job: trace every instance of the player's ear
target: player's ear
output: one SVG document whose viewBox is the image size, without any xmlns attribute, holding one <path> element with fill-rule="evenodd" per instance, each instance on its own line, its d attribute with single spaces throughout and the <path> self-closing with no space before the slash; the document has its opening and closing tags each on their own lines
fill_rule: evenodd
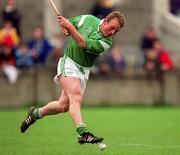
<svg viewBox="0 0 180 155">
<path fill-rule="evenodd" d="M 109 21 L 105 18 L 104 17 L 103 24 L 107 24 L 108 22 Z"/>
<path fill-rule="evenodd" d="M 103 22 L 106 23 L 107 23 L 107 18 L 104 18 Z"/>
</svg>

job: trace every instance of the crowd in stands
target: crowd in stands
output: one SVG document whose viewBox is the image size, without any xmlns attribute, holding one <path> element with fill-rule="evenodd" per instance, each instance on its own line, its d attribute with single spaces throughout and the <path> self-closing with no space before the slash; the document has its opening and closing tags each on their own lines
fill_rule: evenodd
<svg viewBox="0 0 180 155">
<path fill-rule="evenodd" d="M 121 47 L 117 45 L 115 45 L 112 49 L 105 54 L 98 58 L 97 59 L 95 62 L 95 65 L 93 66 L 91 71 L 93 75 L 94 74 L 109 75 L 111 74 L 112 76 L 112 74 L 117 75 L 122 75 L 126 67 L 126 62 L 121 50 Z"/>
<path fill-rule="evenodd" d="M 31 38 L 29 41 L 25 42 L 22 39 L 22 35 L 20 26 L 21 17 L 20 13 L 16 7 L 15 0 L 7 0 L 7 4 L 2 13 L 3 24 L 0 29 L 0 70 L 2 70 L 7 77 L 10 83 L 12 84 L 16 82 L 19 74 L 19 70 L 24 69 L 30 69 L 38 65 L 45 65 L 52 64 L 55 69 L 60 57 L 62 57 L 65 50 L 66 43 L 63 34 L 58 34 L 54 35 L 51 39 L 47 39 L 44 35 L 42 27 L 37 27 L 33 30 Z M 158 38 L 153 28 L 150 28 L 145 34 L 142 40 L 141 48 L 143 52 L 144 62 L 143 66 L 145 71 L 151 76 L 155 76 L 158 78 L 162 77 L 163 73 L 173 68 L 173 63 L 167 51 L 164 47 L 162 43 Z M 123 74 L 127 67 L 126 60 L 121 49 L 120 45 L 114 45 L 114 47 L 106 54 L 97 59 L 91 71 L 94 74 L 99 74 L 106 75 L 111 73 L 115 73 L 119 75 Z M 113 10 L 113 4 L 111 0 L 99 0 L 97 2 L 92 10 L 92 14 L 102 19 L 110 12 Z"/>
<path fill-rule="evenodd" d="M 2 17 L 3 23 L 0 29 L 0 68 L 4 73 L 7 77 L 10 83 L 15 83 L 18 77 L 19 72 L 17 68 L 24 68 L 28 69 L 36 64 L 45 64 L 48 53 L 52 50 L 52 46 L 48 40 L 44 37 L 42 28 L 36 27 L 33 31 L 32 35 L 32 39 L 25 43 L 23 41 L 21 35 L 20 23 L 21 19 L 20 13 L 16 7 L 16 5 L 15 0 L 8 0 L 6 5 L 2 12 L 1 19 Z"/>
<path fill-rule="evenodd" d="M 153 28 L 149 28 L 145 34 L 142 40 L 141 44 L 141 48 L 143 53 L 144 59 L 144 65 L 143 65 L 145 70 L 150 77 L 156 77 L 157 79 L 162 81 L 164 76 L 164 73 L 172 69 L 174 65 L 169 53 L 169 52 L 165 47 L 161 41 L 159 40 L 155 31 Z"/>
</svg>

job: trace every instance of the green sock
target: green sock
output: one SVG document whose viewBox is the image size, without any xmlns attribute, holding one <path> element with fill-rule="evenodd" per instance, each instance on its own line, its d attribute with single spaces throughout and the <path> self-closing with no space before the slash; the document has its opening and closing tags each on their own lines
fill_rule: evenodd
<svg viewBox="0 0 180 155">
<path fill-rule="evenodd" d="M 36 109 L 35 110 L 33 113 L 35 120 L 40 119 L 43 117 L 41 113 L 40 114 L 40 109 L 38 108 Z"/>
<path fill-rule="evenodd" d="M 77 126 L 76 131 L 79 135 L 81 135 L 86 132 L 88 132 L 88 130 L 86 124 L 81 124 Z"/>
</svg>

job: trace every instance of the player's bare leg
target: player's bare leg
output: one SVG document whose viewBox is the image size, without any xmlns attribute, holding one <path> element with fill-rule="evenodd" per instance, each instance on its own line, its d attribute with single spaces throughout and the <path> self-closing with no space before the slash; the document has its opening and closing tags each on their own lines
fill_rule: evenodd
<svg viewBox="0 0 180 155">
<path fill-rule="evenodd" d="M 68 97 L 64 91 L 63 89 L 62 92 L 60 99 L 59 97 L 59 101 L 53 101 L 49 103 L 43 107 L 39 109 L 42 116 L 43 117 L 47 115 L 52 115 L 65 112 L 69 111 L 69 101 Z"/>
<path fill-rule="evenodd" d="M 71 77 L 66 77 L 62 76 L 61 75 L 60 80 L 61 85 L 67 94 L 69 98 L 70 103 L 69 108 L 69 112 L 72 118 L 75 125 L 76 126 L 80 125 L 78 124 L 83 124 L 83 122 L 81 114 L 81 104 L 83 97 L 83 92 L 80 85 L 80 81 L 79 78 Z"/>
<path fill-rule="evenodd" d="M 69 112 L 74 123 L 76 127 L 76 130 L 79 136 L 78 138 L 78 142 L 81 144 L 88 143 L 96 143 L 101 142 L 105 139 L 101 137 L 97 137 L 93 135 L 93 134 L 88 131 L 87 127 L 83 122 L 82 116 L 81 113 L 81 105 L 83 97 L 84 92 L 83 91 L 80 84 L 80 79 L 75 77 L 67 77 L 61 76 L 59 80 L 60 80 L 61 85 L 66 93 L 69 99 Z"/>
<path fill-rule="evenodd" d="M 21 127 L 21 132 L 24 133 L 28 128 L 28 127 L 34 123 L 35 123 L 36 120 L 41 118 L 47 115 L 52 115 L 60 113 L 67 112 L 69 109 L 69 101 L 68 97 L 64 91 L 65 90 L 62 90 L 61 97 L 60 96 L 59 101 L 53 101 L 48 103 L 48 104 L 41 108 L 36 109 L 33 107 L 32 107 L 28 110 L 28 114 L 25 120 L 22 122 Z"/>
</svg>

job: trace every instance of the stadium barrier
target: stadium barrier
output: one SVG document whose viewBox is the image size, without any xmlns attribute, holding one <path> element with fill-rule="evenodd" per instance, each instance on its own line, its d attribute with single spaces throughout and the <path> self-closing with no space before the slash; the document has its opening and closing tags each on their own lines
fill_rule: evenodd
<svg viewBox="0 0 180 155">
<path fill-rule="evenodd" d="M 137 73 L 133 75 L 114 76 L 105 77 L 103 76 L 91 76 L 90 80 L 88 81 L 87 88 L 85 92 L 84 101 L 85 105 L 108 105 L 137 104 L 141 104 L 149 106 L 161 103 L 162 104 L 167 103 L 171 105 L 180 105 L 179 101 L 180 97 L 179 93 L 180 91 L 180 76 L 175 72 L 171 72 L 166 75 L 164 84 L 159 83 L 156 79 L 147 79 L 145 75 Z M 30 106 L 31 104 L 40 103 L 45 104 L 49 101 L 54 100 L 58 100 L 60 93 L 60 86 L 54 83 L 53 78 L 55 71 L 49 68 L 38 68 L 27 71 L 23 70 L 20 75 L 16 83 L 12 85 L 8 83 L 7 79 L 4 74 L 0 70 L 0 107 L 11 107 Z"/>
</svg>

